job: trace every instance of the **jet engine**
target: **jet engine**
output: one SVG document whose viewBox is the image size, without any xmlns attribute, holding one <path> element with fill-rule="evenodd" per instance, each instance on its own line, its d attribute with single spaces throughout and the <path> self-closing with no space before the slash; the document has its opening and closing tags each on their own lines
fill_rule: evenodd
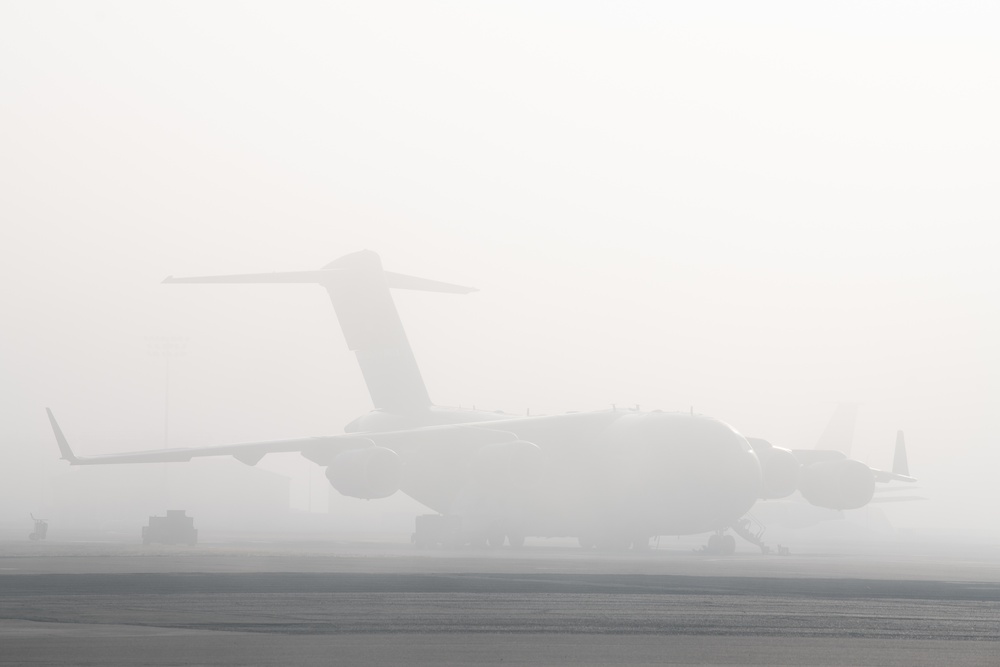
<svg viewBox="0 0 1000 667">
<path fill-rule="evenodd" d="M 402 463 L 397 453 L 390 449 L 382 447 L 347 450 L 337 455 L 327 469 L 326 475 L 332 486 L 342 495 L 364 499 L 376 499 L 389 497 L 399 490 L 401 478 Z"/>
<path fill-rule="evenodd" d="M 875 475 L 869 467 L 859 461 L 848 459 L 839 459 L 816 462 L 802 467 L 799 473 L 798 487 L 804 498 L 813 505 L 830 509 L 840 510 L 857 509 L 869 503 L 874 495 L 875 483 Z"/>
<path fill-rule="evenodd" d="M 753 438 L 746 438 L 760 461 L 762 480 L 760 495 L 761 499 L 773 499 L 786 497 L 792 494 L 797 489 L 800 464 L 793 452 L 787 449 L 776 447 L 764 440 Z"/>
</svg>

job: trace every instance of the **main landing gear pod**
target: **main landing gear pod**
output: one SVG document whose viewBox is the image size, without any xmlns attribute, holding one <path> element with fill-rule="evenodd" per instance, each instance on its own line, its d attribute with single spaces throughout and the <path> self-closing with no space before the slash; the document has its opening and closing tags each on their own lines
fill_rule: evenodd
<svg viewBox="0 0 1000 667">
<path fill-rule="evenodd" d="M 402 463 L 397 453 L 390 449 L 382 447 L 348 450 L 337 455 L 327 469 L 326 475 L 332 486 L 343 495 L 363 499 L 377 499 L 389 497 L 399 490 L 402 470 Z"/>
</svg>

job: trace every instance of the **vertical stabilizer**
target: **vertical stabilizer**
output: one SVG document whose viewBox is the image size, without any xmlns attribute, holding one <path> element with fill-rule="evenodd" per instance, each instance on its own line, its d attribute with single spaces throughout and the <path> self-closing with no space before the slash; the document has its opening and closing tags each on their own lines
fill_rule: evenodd
<svg viewBox="0 0 1000 667">
<path fill-rule="evenodd" d="M 375 407 L 397 412 L 415 410 L 429 407 L 431 402 L 391 295 L 379 256 L 371 251 L 361 251 L 343 257 L 326 266 L 325 270 L 344 270 L 345 279 L 328 281 L 324 285 L 331 299 L 349 349 L 354 351 Z"/>
<path fill-rule="evenodd" d="M 309 271 L 176 278 L 168 277 L 165 283 L 312 283 L 322 285 L 328 292 L 349 348 L 355 353 L 375 407 L 394 412 L 405 412 L 429 408 L 431 402 L 389 290 L 393 288 L 452 293 L 469 293 L 475 289 L 384 271 L 379 256 L 372 251 L 364 250 L 340 258 L 319 270 Z"/>
<path fill-rule="evenodd" d="M 903 430 L 899 430 L 897 433 L 895 448 L 892 471 L 895 474 L 900 475 L 909 476 L 908 461 L 905 445 Z"/>
</svg>

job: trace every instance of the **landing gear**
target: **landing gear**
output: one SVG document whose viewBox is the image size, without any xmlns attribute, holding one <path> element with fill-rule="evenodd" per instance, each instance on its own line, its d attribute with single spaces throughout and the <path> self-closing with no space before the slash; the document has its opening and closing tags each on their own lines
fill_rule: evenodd
<svg viewBox="0 0 1000 667">
<path fill-rule="evenodd" d="M 517 529 L 509 529 L 502 520 L 489 523 L 482 522 L 471 527 L 464 525 L 461 517 L 446 515 L 424 515 L 416 517 L 416 529 L 411 538 L 411 542 L 420 550 L 440 546 L 447 549 L 457 549 L 467 545 L 480 549 L 500 549 L 506 541 L 514 549 L 523 548 L 525 541 L 525 534 Z"/>
<path fill-rule="evenodd" d="M 487 540 L 490 548 L 499 548 L 503 546 L 505 541 L 513 549 L 519 549 L 523 547 L 525 543 L 525 535 L 520 526 L 520 522 L 499 520 L 491 524 L 487 534 Z"/>
<path fill-rule="evenodd" d="M 772 553 L 772 549 L 764 542 L 763 537 L 767 527 L 755 517 L 749 513 L 732 525 L 732 529 L 745 540 L 759 547 L 762 554 L 768 554 Z M 778 545 L 778 551 L 779 555 L 787 555 L 788 551 L 787 548 Z"/>
<path fill-rule="evenodd" d="M 703 553 L 714 555 L 731 555 L 735 553 L 736 547 L 736 542 L 734 537 L 721 531 L 709 536 L 708 544 L 702 549 Z"/>
<path fill-rule="evenodd" d="M 765 526 L 749 512 L 726 529 L 721 529 L 709 537 L 707 545 L 701 549 L 702 553 L 717 555 L 730 555 L 736 552 L 736 541 L 734 536 L 725 532 L 730 529 L 745 540 L 759 547 L 762 554 L 770 554 L 774 552 L 763 540 L 763 536 L 766 530 Z M 787 547 L 778 546 L 778 555 L 785 555 L 789 553 Z"/>
<path fill-rule="evenodd" d="M 461 518 L 456 516 L 434 515 L 423 515 L 416 518 L 416 529 L 411 540 L 418 549 L 424 549 L 440 545 L 446 548 L 457 548 L 463 546 L 467 540 L 462 533 Z"/>
</svg>

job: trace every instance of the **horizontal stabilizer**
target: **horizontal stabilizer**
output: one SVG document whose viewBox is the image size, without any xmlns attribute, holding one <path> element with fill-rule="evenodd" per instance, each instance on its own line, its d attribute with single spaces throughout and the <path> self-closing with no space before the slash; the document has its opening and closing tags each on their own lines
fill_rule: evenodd
<svg viewBox="0 0 1000 667">
<path fill-rule="evenodd" d="M 401 413 L 428 409 L 432 404 L 390 293 L 390 288 L 459 294 L 477 291 L 472 288 L 383 270 L 380 257 L 372 251 L 363 250 L 339 258 L 317 270 L 187 277 L 168 276 L 163 282 L 170 284 L 317 284 L 325 288 L 335 309 L 348 348 L 355 353 L 375 408 Z"/>
<path fill-rule="evenodd" d="M 316 284 L 327 285 L 350 280 L 357 275 L 360 269 L 331 268 L 318 270 L 262 273 L 183 277 L 169 276 L 162 281 L 166 284 Z M 386 271 L 383 273 L 387 287 L 420 291 L 464 294 L 478 291 L 474 288 Z"/>
<path fill-rule="evenodd" d="M 336 279 L 336 271 L 295 271 L 291 272 L 280 272 L 249 274 L 242 274 L 184 277 L 169 276 L 162 281 L 166 284 L 193 284 L 226 283 L 263 284 L 273 283 L 280 284 L 300 284 L 321 283 L 327 280 Z"/>
<path fill-rule="evenodd" d="M 384 274 L 388 287 L 393 288 L 432 292 L 464 294 L 478 291 L 477 288 L 468 287 L 437 281 L 386 271 Z"/>
</svg>

